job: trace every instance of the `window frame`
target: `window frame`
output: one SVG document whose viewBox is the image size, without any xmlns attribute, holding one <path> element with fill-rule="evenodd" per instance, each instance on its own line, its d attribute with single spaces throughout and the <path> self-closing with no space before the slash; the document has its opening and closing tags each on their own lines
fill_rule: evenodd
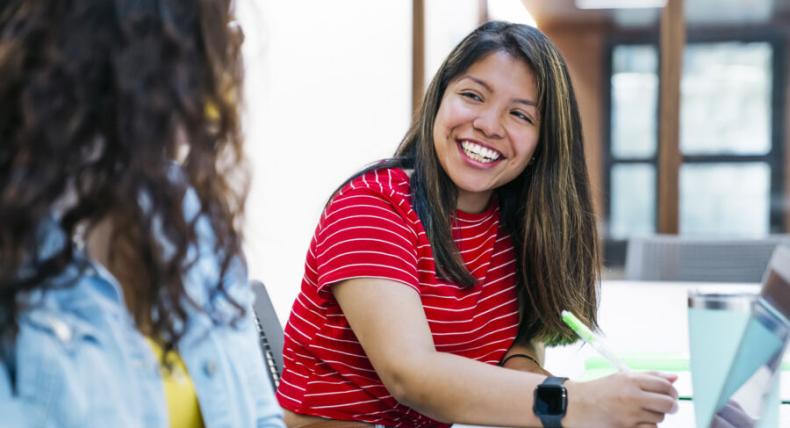
<svg viewBox="0 0 790 428">
<path fill-rule="evenodd" d="M 706 43 L 724 43 L 728 42 L 745 43 L 761 42 L 770 44 L 772 50 L 771 115 L 771 148 L 765 155 L 747 155 L 727 154 L 705 155 L 681 155 L 681 166 L 687 164 L 766 162 L 770 169 L 769 212 L 769 233 L 782 233 L 784 229 L 784 216 L 782 202 L 785 195 L 784 180 L 785 131 L 784 127 L 786 82 L 786 41 L 782 32 L 773 28 L 709 27 L 688 30 L 686 45 Z M 602 87 L 606 88 L 602 99 L 603 141 L 603 186 L 605 190 L 602 208 L 605 226 L 604 245 L 604 265 L 610 267 L 624 266 L 627 240 L 610 238 L 610 229 L 612 194 L 612 168 L 619 164 L 650 164 L 655 172 L 655 229 L 658 234 L 658 187 L 662 178 L 658 167 L 660 108 L 656 105 L 656 149 L 651 157 L 616 159 L 612 152 L 612 93 L 613 55 L 616 47 L 626 45 L 649 45 L 655 47 L 657 54 L 657 70 L 660 94 L 662 84 L 660 76 L 661 63 L 658 30 L 647 30 L 622 31 L 612 34 L 607 38 L 604 49 L 604 67 Z"/>
</svg>

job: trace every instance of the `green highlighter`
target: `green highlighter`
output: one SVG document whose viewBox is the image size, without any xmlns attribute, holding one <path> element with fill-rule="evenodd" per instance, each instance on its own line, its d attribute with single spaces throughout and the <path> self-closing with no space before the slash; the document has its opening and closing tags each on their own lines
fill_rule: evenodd
<svg viewBox="0 0 790 428">
<path fill-rule="evenodd" d="M 601 337 L 593 332 L 570 311 L 564 310 L 561 313 L 561 318 L 566 325 L 570 328 L 585 342 L 598 352 L 605 358 L 620 372 L 629 372 L 630 370 L 627 365 L 612 352 Z"/>
</svg>

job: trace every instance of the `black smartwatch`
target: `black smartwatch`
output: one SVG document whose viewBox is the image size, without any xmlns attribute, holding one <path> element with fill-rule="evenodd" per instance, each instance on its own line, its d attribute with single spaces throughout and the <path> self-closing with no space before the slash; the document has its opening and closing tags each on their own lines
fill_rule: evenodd
<svg viewBox="0 0 790 428">
<path fill-rule="evenodd" d="M 534 397 L 533 412 L 540 420 L 544 428 L 562 428 L 561 421 L 566 414 L 568 402 L 567 391 L 563 384 L 568 378 L 548 376 L 543 383 L 537 386 L 534 393 Z"/>
</svg>

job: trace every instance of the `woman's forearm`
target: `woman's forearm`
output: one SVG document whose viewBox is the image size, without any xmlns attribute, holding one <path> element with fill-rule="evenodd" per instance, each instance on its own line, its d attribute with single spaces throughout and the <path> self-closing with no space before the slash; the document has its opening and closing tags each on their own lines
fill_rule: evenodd
<svg viewBox="0 0 790 428">
<path fill-rule="evenodd" d="M 363 278 L 349 280 L 334 286 L 332 290 L 374 369 L 392 396 L 400 402 L 430 417 L 446 422 L 501 426 L 542 426 L 532 410 L 535 387 L 545 379 L 544 375 L 507 369 L 456 355 L 437 351 L 418 295 L 411 288 L 386 280 Z M 672 387 L 675 376 L 645 373 L 620 373 L 589 382 L 566 382 L 567 412 L 562 422 L 565 427 L 610 426 L 630 427 L 657 423 L 673 408 L 678 392 Z"/>
<path fill-rule="evenodd" d="M 533 412 L 533 396 L 536 386 L 544 380 L 545 376 L 537 374 L 507 370 L 451 354 L 436 352 L 426 355 L 412 355 L 403 360 L 402 374 L 395 377 L 399 379 L 396 396 L 399 401 L 435 419 L 454 423 L 481 424 L 507 426 L 541 426 L 540 422 Z M 569 406 L 580 407 L 584 406 L 579 397 L 573 397 L 569 395 Z M 572 427 L 572 422 L 564 424 Z"/>
</svg>

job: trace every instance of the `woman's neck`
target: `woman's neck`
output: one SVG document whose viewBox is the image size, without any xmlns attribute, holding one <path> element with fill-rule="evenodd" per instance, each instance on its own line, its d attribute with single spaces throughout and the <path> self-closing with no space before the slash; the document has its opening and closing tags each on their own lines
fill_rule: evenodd
<svg viewBox="0 0 790 428">
<path fill-rule="evenodd" d="M 481 192 L 468 192 L 458 188 L 458 193 L 456 201 L 456 208 L 461 211 L 472 214 L 477 214 L 481 213 L 487 209 L 492 196 L 493 191 Z"/>
<path fill-rule="evenodd" d="M 112 274 L 121 288 L 126 306 L 135 319 L 139 329 L 145 334 L 150 334 L 150 311 L 145 310 L 140 306 L 143 304 L 134 292 L 134 278 L 146 278 L 140 271 L 137 276 L 132 274 L 137 261 L 127 260 L 128 255 L 111 254 L 111 247 L 114 236 L 114 224 L 112 216 L 108 215 L 101 219 L 90 229 L 86 239 L 86 249 L 89 257 L 95 262 L 100 264 Z"/>
<path fill-rule="evenodd" d="M 110 271 L 109 255 L 110 243 L 112 232 L 112 221 L 108 215 L 98 222 L 91 228 L 86 240 L 86 249 L 89 256 L 92 260 L 102 265 Z"/>
</svg>

